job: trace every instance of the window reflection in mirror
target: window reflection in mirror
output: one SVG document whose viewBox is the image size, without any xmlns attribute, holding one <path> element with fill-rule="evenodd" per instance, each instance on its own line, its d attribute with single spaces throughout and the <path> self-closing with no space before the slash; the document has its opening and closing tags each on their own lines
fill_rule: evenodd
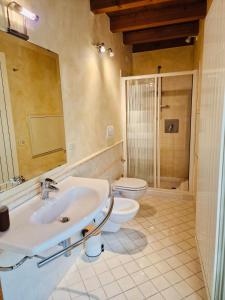
<svg viewBox="0 0 225 300">
<path fill-rule="evenodd" d="M 4 32 L 0 32 L 0 192 L 4 191 L 65 163 L 66 159 L 64 124 L 59 65 L 59 59 L 57 54 L 30 43 L 9 35 Z"/>
</svg>

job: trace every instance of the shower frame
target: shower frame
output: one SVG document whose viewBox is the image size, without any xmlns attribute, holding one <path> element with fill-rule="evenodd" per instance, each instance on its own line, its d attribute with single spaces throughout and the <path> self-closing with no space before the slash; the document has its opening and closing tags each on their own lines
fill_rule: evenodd
<svg viewBox="0 0 225 300">
<path fill-rule="evenodd" d="M 188 71 L 176 72 L 153 74 L 145 75 L 131 76 L 121 77 L 121 108 L 122 116 L 123 138 L 123 146 L 124 168 L 124 175 L 127 176 L 127 116 L 126 109 L 127 105 L 126 92 L 126 82 L 130 80 L 147 79 L 155 79 L 155 95 L 157 103 L 157 120 L 155 137 L 154 150 L 155 155 L 154 157 L 155 161 L 154 168 L 154 187 L 151 187 L 151 189 L 165 191 L 166 189 L 157 188 L 157 186 L 160 186 L 160 134 L 160 114 L 161 92 L 161 79 L 167 77 L 172 77 L 186 75 L 192 75 L 193 77 L 192 95 L 191 114 L 191 123 L 190 146 L 189 169 L 189 190 L 186 192 L 182 191 L 182 193 L 188 193 L 193 194 L 195 189 L 194 188 L 194 172 L 196 160 L 195 154 L 196 142 L 196 123 L 197 101 L 197 90 L 198 70 Z"/>
</svg>

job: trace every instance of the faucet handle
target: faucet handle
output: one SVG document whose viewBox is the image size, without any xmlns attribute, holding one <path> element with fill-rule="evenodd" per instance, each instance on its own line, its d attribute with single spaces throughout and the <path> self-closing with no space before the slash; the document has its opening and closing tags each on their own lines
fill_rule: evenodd
<svg viewBox="0 0 225 300">
<path fill-rule="evenodd" d="M 53 184 L 57 184 L 58 183 L 53 180 L 54 179 L 48 178 L 47 178 L 43 181 Z"/>
<path fill-rule="evenodd" d="M 41 187 L 47 187 L 51 185 L 55 185 L 58 183 L 54 181 L 54 180 L 50 178 L 46 178 L 42 180 L 41 183 Z"/>
<path fill-rule="evenodd" d="M 59 189 L 59 188 L 53 185 L 49 184 L 48 188 L 53 191 L 58 191 Z"/>
</svg>

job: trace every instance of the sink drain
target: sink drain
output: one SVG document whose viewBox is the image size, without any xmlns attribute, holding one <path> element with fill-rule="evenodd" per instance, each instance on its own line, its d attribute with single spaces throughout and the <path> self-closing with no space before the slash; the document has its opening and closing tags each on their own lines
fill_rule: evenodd
<svg viewBox="0 0 225 300">
<path fill-rule="evenodd" d="M 62 223 L 66 223 L 70 221 L 69 217 L 62 217 L 58 220 Z"/>
</svg>

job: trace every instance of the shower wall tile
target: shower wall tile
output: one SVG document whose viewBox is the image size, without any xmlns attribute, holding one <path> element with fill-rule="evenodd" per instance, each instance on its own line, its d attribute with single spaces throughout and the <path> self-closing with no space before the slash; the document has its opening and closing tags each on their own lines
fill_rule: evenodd
<svg viewBox="0 0 225 300">
<path fill-rule="evenodd" d="M 171 107 L 163 109 L 161 114 L 160 129 L 160 146 L 161 168 L 161 177 L 168 177 L 184 179 L 188 179 L 189 175 L 190 138 L 190 125 L 191 111 L 192 89 L 192 75 L 184 75 L 186 76 L 172 77 L 167 77 L 162 79 L 162 105 L 168 105 Z M 165 133 L 165 119 L 179 119 L 179 133 Z"/>
</svg>

